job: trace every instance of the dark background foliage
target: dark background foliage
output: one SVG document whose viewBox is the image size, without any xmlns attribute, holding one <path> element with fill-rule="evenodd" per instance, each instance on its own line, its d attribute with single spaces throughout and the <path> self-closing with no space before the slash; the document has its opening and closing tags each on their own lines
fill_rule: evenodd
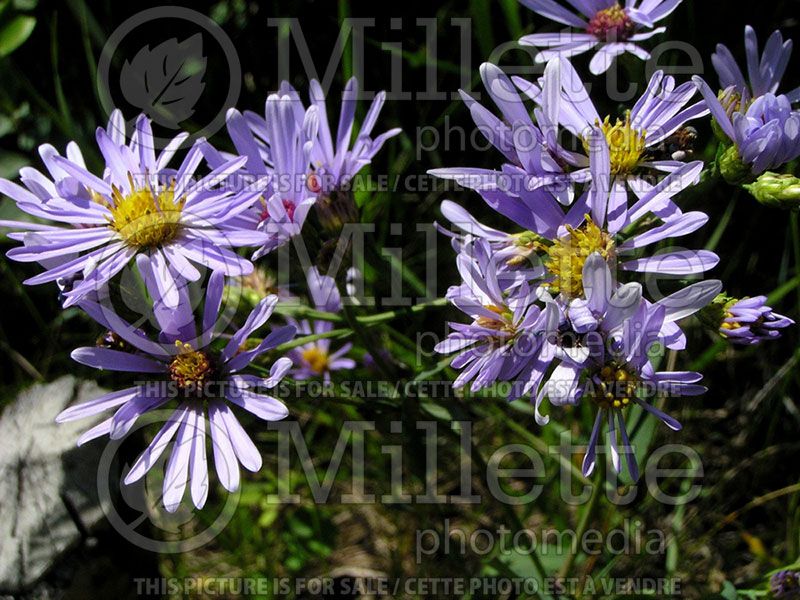
<svg viewBox="0 0 800 600">
<path fill-rule="evenodd" d="M 483 91 L 476 69 L 492 52 L 501 66 L 531 67 L 530 55 L 516 47 L 497 54 L 499 45 L 547 24 L 511 0 L 389 3 L 332 1 L 252 2 L 185 2 L 218 22 L 233 41 L 242 67 L 243 85 L 237 108 L 262 111 L 267 92 L 278 88 L 278 28 L 267 24 L 271 17 L 298 17 L 319 73 L 325 71 L 344 16 L 376 20 L 366 31 L 365 89 L 391 89 L 391 55 L 382 45 L 389 41 L 402 46 L 403 87 L 414 99 L 386 102 L 377 130 L 400 126 L 404 135 L 389 142 L 370 170 L 404 177 L 396 189 L 363 195 L 363 221 L 376 223 L 375 248 L 402 247 L 406 271 L 424 278 L 425 239 L 415 226 L 439 219 L 438 204 L 445 196 L 459 202 L 486 223 L 511 228 L 470 191 L 448 190 L 424 176 L 428 169 L 443 166 L 498 166 L 500 154 L 459 144 L 458 135 L 449 138 L 453 147 L 418 152 L 419 128 L 432 127 L 444 137 L 447 127 L 473 131 L 467 110 L 450 96 L 462 85 L 460 31 L 450 18 L 470 18 L 471 91 Z M 688 351 L 678 356 L 678 366 L 703 370 L 709 393 L 672 405 L 686 427 L 680 435 L 658 431 L 656 440 L 685 443 L 699 451 L 704 464 L 703 493 L 680 512 L 645 499 L 629 507 L 601 509 L 597 518 L 600 527 L 610 528 L 625 518 L 637 518 L 674 534 L 666 556 L 607 557 L 580 562 L 578 574 L 596 573 L 606 566 L 625 575 L 670 575 L 683 577 L 685 597 L 701 597 L 720 590 L 725 580 L 756 588 L 767 571 L 797 560 L 800 540 L 800 491 L 788 487 L 798 484 L 798 331 L 794 327 L 781 340 L 750 349 L 732 349 L 697 325 L 690 330 Z M 576 514 L 560 504 L 555 490 L 533 504 L 515 509 L 483 503 L 474 507 L 379 506 L 358 508 L 308 504 L 280 509 L 265 508 L 259 498 L 275 484 L 268 476 L 249 483 L 235 521 L 213 544 L 194 555 L 162 558 L 160 571 L 175 574 L 322 574 L 354 562 L 394 575 L 426 574 L 477 575 L 518 571 L 496 556 L 443 556 L 422 565 L 412 563 L 415 527 L 441 528 L 446 517 L 467 527 L 505 523 L 511 527 L 574 526 Z M 75 139 L 94 164 L 93 130 L 108 119 L 96 97 L 96 61 L 109 34 L 130 16 L 156 3 L 67 0 L 63 2 L 4 3 L 6 16 L 20 13 L 35 18 L 33 33 L 20 47 L 0 59 L 0 175 L 13 178 L 21 165 L 40 165 L 35 147 L 46 141 L 60 148 Z M 711 221 L 685 245 L 713 248 L 722 258 L 714 274 L 734 296 L 771 294 L 776 309 L 796 319 L 800 316 L 800 234 L 797 215 L 763 207 L 743 192 L 718 181 L 705 182 L 685 195 L 682 206 L 708 212 Z M 70 349 L 93 341 L 98 329 L 75 310 L 61 311 L 52 286 L 26 287 L 19 282 L 37 272 L 37 266 L 1 261 L 0 378 L 9 399 L 24 384 L 70 372 L 90 378 L 97 374 L 68 360 Z M 743 63 L 743 28 L 748 23 L 756 28 L 762 43 L 775 28 L 799 40 L 798 1 L 786 0 L 744 4 L 717 0 L 685 0 L 670 20 L 666 39 L 685 41 L 702 57 L 702 71 L 713 87 L 717 81 L 709 59 L 716 43 L 725 43 Z M 432 411 L 411 398 L 397 398 L 394 405 L 382 402 L 356 407 L 301 399 L 293 409 L 307 429 L 308 446 L 330 452 L 341 419 L 412 420 Z M 539 431 L 530 415 L 505 406 L 501 400 L 474 401 L 442 399 L 447 419 L 468 418 L 476 423 L 476 446 L 485 457 L 498 446 L 540 435 L 549 443 L 556 435 Z M 409 317 L 382 333 L 388 349 L 397 353 L 421 331 L 443 334 L 446 318 L 459 319 L 452 309 L 435 309 Z M 186 128 L 196 128 L 219 110 L 227 75 L 223 57 L 210 52 L 204 92 Z M 440 237 L 437 257 L 439 296 L 457 279 L 449 245 Z M 436 18 L 437 55 L 431 63 L 424 29 L 416 21 Z M 701 124 L 697 154 L 712 161 L 715 149 L 709 126 Z M 372 486 L 385 489 L 387 476 L 376 442 L 374 469 L 367 476 Z M 164 40 L 163 23 L 129 41 L 132 48 Z M 308 78 L 295 51 L 290 79 L 304 96 Z M 380 295 L 388 290 L 388 272 L 376 267 L 369 275 L 369 285 Z M 443 100 L 420 98 L 432 67 L 437 88 L 449 96 Z M 335 98 L 352 68 L 347 51 L 331 87 Z M 793 57 L 783 90 L 799 85 L 800 56 Z M 643 82 L 644 64 L 625 63 L 625 78 Z M 443 456 L 453 457 L 458 440 L 441 432 Z M 676 50 L 663 55 L 665 64 L 686 65 L 687 55 Z M 402 373 L 409 378 L 438 365 L 431 359 Z M 419 484 L 421 456 L 413 455 L 406 468 Z M 13 214 L 8 198 L 0 201 L 3 218 Z M 389 231 L 389 223 L 402 223 L 402 236 Z M 595 99 L 605 96 L 600 79 L 596 79 Z M 275 442 L 267 436 L 261 440 L 266 454 Z M 211 140 L 226 148 L 224 131 Z M 575 65 L 589 76 L 584 56 Z M 570 414 L 557 418 L 569 430 Z M 381 443 L 392 439 L 382 425 Z M 622 107 L 608 102 L 607 111 L 614 113 Z M 179 23 L 171 35 L 182 39 Z M 351 548 L 359 559 L 341 554 Z M 412 274 L 405 283 L 414 292 Z M 441 478 L 451 482 L 456 470 Z"/>
</svg>

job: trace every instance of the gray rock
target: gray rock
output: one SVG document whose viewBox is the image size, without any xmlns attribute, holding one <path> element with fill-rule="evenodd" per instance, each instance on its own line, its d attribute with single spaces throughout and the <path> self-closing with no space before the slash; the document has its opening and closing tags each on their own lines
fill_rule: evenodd
<svg viewBox="0 0 800 600">
<path fill-rule="evenodd" d="M 54 417 L 68 405 L 88 400 L 105 393 L 96 383 L 78 380 L 71 376 L 66 376 L 46 385 L 35 385 L 22 392 L 0 417 L 0 569 L 0 590 L 13 593 L 29 587 L 41 577 L 59 558 L 63 553 L 87 535 L 88 530 L 104 517 L 97 491 L 97 466 L 104 445 L 92 442 L 78 449 L 75 442 L 81 433 L 99 421 L 84 420 L 57 425 Z"/>
</svg>

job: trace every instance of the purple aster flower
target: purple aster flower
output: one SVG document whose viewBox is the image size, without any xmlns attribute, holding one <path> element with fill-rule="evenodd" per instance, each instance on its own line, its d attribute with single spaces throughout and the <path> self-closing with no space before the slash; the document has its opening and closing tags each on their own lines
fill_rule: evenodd
<svg viewBox="0 0 800 600">
<path fill-rule="evenodd" d="M 272 94 L 267 98 L 264 118 L 248 111 L 243 115 L 235 109 L 228 110 L 227 119 L 228 132 L 238 153 L 247 160 L 243 168 L 248 180 L 259 180 L 265 183 L 260 195 L 247 210 L 241 213 L 233 222 L 241 229 L 266 233 L 266 242 L 253 255 L 254 260 L 287 243 L 291 238 L 300 234 L 308 214 L 317 199 L 318 192 L 311 178 L 311 154 L 319 124 L 317 108 L 312 107 L 304 111 L 298 105 L 293 96 Z M 203 149 L 212 167 L 225 163 L 226 157 L 206 144 Z"/>
<path fill-rule="evenodd" d="M 639 197 L 653 186 L 653 175 L 674 170 L 685 164 L 671 156 L 661 156 L 663 143 L 680 134 L 687 122 L 708 115 L 708 109 L 702 101 L 689 104 L 697 92 L 691 81 L 677 86 L 674 78 L 658 71 L 652 75 L 645 92 L 622 118 L 601 118 L 579 76 L 567 59 L 556 59 L 546 68 L 545 75 L 538 85 L 517 77 L 513 78 L 514 83 L 542 108 L 541 114 L 547 118 L 539 124 L 548 141 L 548 147 L 560 157 L 570 157 L 570 168 L 565 176 L 569 181 L 582 182 L 591 178 L 595 186 L 600 185 L 611 193 L 613 205 L 622 204 L 626 185 Z M 562 138 L 561 127 L 571 136 L 574 152 L 558 147 Z M 533 176 L 527 185 L 532 188 L 547 182 Z M 597 159 L 597 173 L 590 170 L 592 155 Z"/>
<path fill-rule="evenodd" d="M 311 160 L 317 176 L 316 183 L 318 191 L 325 195 L 349 185 L 353 177 L 364 167 L 369 164 L 387 140 L 401 133 L 401 128 L 395 128 L 373 137 L 372 132 L 384 103 L 386 94 L 382 91 L 376 95 L 360 128 L 355 132 L 355 141 L 351 142 L 355 120 L 355 114 L 359 93 L 357 79 L 351 78 L 347 83 L 343 92 L 335 143 L 332 136 L 323 89 L 317 80 L 310 81 L 309 98 L 311 105 L 317 108 L 320 126 L 311 154 Z M 291 96 L 296 102 L 295 111 L 298 115 L 302 108 L 302 103 L 296 91 L 286 81 L 281 84 L 281 92 Z"/>
<path fill-rule="evenodd" d="M 459 388 L 471 381 L 471 390 L 476 391 L 497 382 L 514 382 L 508 399 L 515 399 L 538 385 L 552 358 L 552 336 L 555 332 L 559 319 L 557 307 L 547 295 L 530 286 L 516 274 L 498 272 L 497 262 L 487 241 L 475 238 L 457 257 L 457 266 L 464 283 L 448 290 L 446 298 L 473 320 L 470 324 L 448 323 L 453 330 L 445 340 L 435 345 L 435 351 L 444 354 L 458 352 L 450 366 L 463 370 L 454 382 L 454 387 Z M 544 302 L 544 310 L 538 306 L 537 302 Z"/>
<path fill-rule="evenodd" d="M 545 246 L 543 258 L 552 291 L 563 294 L 568 298 L 580 297 L 582 290 L 582 271 L 586 258 L 597 251 L 607 262 L 615 264 L 623 271 L 681 276 L 700 274 L 715 267 L 720 260 L 715 253 L 704 250 L 674 249 L 647 256 L 642 254 L 643 249 L 663 241 L 687 235 L 702 227 L 708 220 L 708 216 L 700 211 L 682 212 L 671 199 L 695 181 L 703 167 L 702 161 L 682 165 L 647 191 L 630 208 L 607 201 L 603 204 L 597 196 L 585 194 L 567 211 L 551 221 L 541 235 L 552 242 Z M 640 223 L 640 228 L 623 238 L 621 229 L 631 223 Z M 625 212 L 624 219 L 616 218 L 617 212 Z M 647 223 L 645 217 L 657 217 Z"/>
<path fill-rule="evenodd" d="M 684 212 L 672 201 L 673 197 L 695 182 L 703 167 L 702 161 L 682 165 L 651 188 L 626 210 L 624 219 L 614 219 L 614 213 L 589 205 L 596 198 L 586 192 L 566 212 L 549 193 L 542 191 L 550 204 L 540 202 L 525 206 L 518 198 L 502 192 L 492 192 L 492 198 L 500 206 L 512 207 L 515 222 L 533 229 L 513 234 L 487 227 L 476 220 L 465 210 L 448 201 L 442 203 L 442 213 L 468 235 L 453 237 L 453 246 L 458 251 L 467 246 L 472 238 L 481 239 L 489 249 L 497 272 L 511 279 L 507 287 L 518 286 L 521 282 L 536 280 L 566 302 L 583 296 L 583 268 L 588 257 L 596 253 L 621 273 L 641 273 L 683 277 L 698 275 L 715 267 L 720 260 L 716 254 L 706 250 L 670 249 L 647 255 L 645 249 L 665 241 L 693 233 L 708 221 L 708 215 L 699 211 Z M 678 346 L 684 342 L 683 333 L 669 320 L 663 334 Z M 631 232 L 620 229 L 632 223 L 637 225 Z M 705 302 L 712 300 L 718 289 Z"/>
<path fill-rule="evenodd" d="M 682 428 L 678 422 L 653 405 L 652 400 L 658 397 L 702 394 L 706 389 L 696 383 L 702 375 L 691 372 L 656 372 L 647 354 L 655 344 L 665 345 L 662 334 L 669 309 L 665 304 L 651 304 L 641 299 L 641 288 L 635 283 L 615 288 L 608 265 L 597 253 L 586 261 L 583 278 L 587 284 L 586 300 L 572 302 L 567 311 L 568 321 L 576 332 L 583 332 L 570 353 L 560 355 L 561 361 L 536 395 L 537 421 L 545 424 L 548 419 L 537 413 L 544 396 L 554 405 L 576 404 L 584 399 L 594 402 L 598 410 L 583 465 L 583 474 L 590 475 L 596 464 L 596 448 L 602 428 L 607 425 L 613 467 L 618 473 L 621 469 L 620 446 L 626 456 L 629 473 L 633 479 L 638 479 L 638 469 L 625 426 L 624 410 L 636 403 L 676 431 Z M 684 305 L 680 312 L 695 310 L 696 306 Z"/>
<path fill-rule="evenodd" d="M 354 360 L 344 357 L 353 348 L 350 342 L 331 352 L 331 339 L 318 339 L 290 351 L 289 355 L 296 366 L 290 373 L 295 379 L 302 380 L 322 376 L 325 383 L 330 382 L 332 371 L 354 369 L 356 365 Z M 307 271 L 307 278 L 310 295 L 316 310 L 338 314 L 342 308 L 340 295 L 334 278 L 321 275 L 315 266 Z M 317 320 L 311 322 L 307 320 L 298 321 L 290 318 L 286 320 L 295 327 L 302 335 L 322 334 L 333 330 L 333 322 Z"/>
<path fill-rule="evenodd" d="M 800 599 L 800 575 L 797 571 L 783 570 L 772 575 L 770 579 L 770 590 L 775 600 L 796 600 Z"/>
<path fill-rule="evenodd" d="M 794 324 L 794 320 L 774 312 L 766 303 L 768 299 L 764 296 L 737 299 L 721 293 L 704 312 L 706 319 L 713 327 L 718 328 L 719 333 L 733 344 L 742 345 L 755 345 L 769 339 L 775 339 L 781 336 L 780 330 Z"/>
<path fill-rule="evenodd" d="M 46 271 L 29 279 L 24 283 L 37 284 L 71 278 L 71 290 L 64 292 L 65 306 L 76 304 L 90 292 L 104 286 L 136 257 L 144 279 L 156 285 L 150 291 L 152 296 L 161 296 L 169 306 L 176 306 L 181 286 L 202 276 L 195 263 L 234 277 L 252 272 L 253 265 L 230 250 L 234 247 L 262 244 L 265 238 L 264 233 L 243 231 L 230 227 L 229 220 L 250 206 L 257 192 L 246 190 L 234 195 L 219 185 L 243 165 L 244 159 L 228 160 L 199 180 L 193 180 L 201 161 L 200 141 L 190 149 L 177 171 L 167 166 L 186 135 L 178 136 L 156 157 L 150 122 L 143 114 L 137 119 L 135 131 L 126 144 L 122 114 L 115 110 L 107 129 L 97 128 L 97 142 L 106 165 L 101 178 L 87 170 L 77 146 L 69 144 L 66 157 L 60 156 L 51 146 L 41 146 L 40 151 L 52 180 L 35 170 L 21 170 L 22 186 L 0 179 L 0 191 L 14 199 L 20 209 L 34 216 L 64 224 L 68 227 L 12 222 L 2 223 L 27 232 L 13 235 L 25 245 L 8 251 L 9 259 L 45 264 Z"/>
<path fill-rule="evenodd" d="M 548 48 L 537 55 L 536 62 L 543 63 L 557 56 L 568 57 L 596 50 L 590 64 L 590 70 L 595 76 L 606 72 L 616 57 L 627 52 L 643 60 L 648 60 L 651 54 L 637 44 L 665 31 L 666 27 L 655 27 L 655 23 L 663 19 L 673 12 L 682 0 L 626 0 L 624 6 L 616 0 L 567 0 L 570 9 L 554 0 L 520 0 L 521 3 L 538 14 L 558 23 L 574 28 L 573 30 L 551 33 L 537 33 L 525 36 L 519 40 L 520 44 Z"/>
<path fill-rule="evenodd" d="M 731 144 L 720 160 L 720 168 L 725 179 L 735 184 L 746 181 L 767 171 L 777 169 L 800 156 L 800 111 L 792 110 L 791 101 L 787 96 L 765 93 L 751 102 L 737 97 L 734 87 L 727 88 L 721 95 L 722 100 L 715 95 L 705 81 L 695 75 L 693 79 L 702 94 L 721 133 Z"/>
<path fill-rule="evenodd" d="M 749 24 L 745 28 L 745 42 L 747 74 L 746 77 L 729 50 L 724 44 L 718 44 L 712 58 L 713 65 L 718 75 L 721 88 L 726 89 L 732 87 L 740 98 L 757 98 L 766 94 L 777 94 L 779 86 L 788 66 L 792 51 L 792 40 L 784 41 L 780 30 L 774 31 L 769 38 L 761 56 L 759 54 L 758 39 L 755 31 Z M 792 103 L 800 100 L 800 87 L 785 94 Z"/>
<path fill-rule="evenodd" d="M 478 192 L 488 204 L 526 229 L 546 236 L 549 227 L 561 218 L 562 211 L 552 197 L 562 204 L 572 205 L 571 226 L 580 220 L 590 206 L 595 222 L 608 219 L 611 230 L 618 231 L 630 222 L 628 211 L 628 188 L 641 199 L 651 191 L 660 175 L 682 168 L 686 163 L 674 158 L 687 154 L 672 151 L 664 158 L 662 147 L 675 136 L 681 136 L 682 129 L 688 121 L 707 114 L 708 110 L 702 102 L 687 105 L 697 91 L 691 82 L 676 87 L 674 79 L 657 72 L 651 80 L 647 90 L 623 120 L 601 119 L 577 73 L 567 60 L 554 59 L 547 66 L 542 79 L 537 85 L 514 77 L 518 87 L 540 106 L 534 112 L 538 125 L 533 124 L 522 102 L 506 76 L 493 65 L 483 65 L 482 74 L 487 88 L 503 114 L 502 121 L 471 99 L 466 101 L 480 130 L 510 160 L 498 171 L 462 167 L 431 170 L 433 175 L 453 180 Z M 589 189 L 577 195 L 574 186 L 590 182 Z M 679 210 L 670 201 L 659 213 Z M 562 127 L 568 134 L 568 139 L 563 136 Z"/>
<path fill-rule="evenodd" d="M 518 91 L 511 81 L 500 68 L 490 63 L 484 63 L 480 69 L 481 77 L 489 95 L 499 109 L 502 119 L 498 117 L 464 91 L 460 90 L 461 97 L 469 110 L 478 131 L 505 157 L 508 167 L 499 171 L 476 168 L 447 168 L 430 170 L 431 175 L 456 180 L 462 185 L 480 191 L 503 189 L 517 194 L 543 187 L 554 194 L 562 204 L 571 204 L 575 196 L 572 185 L 562 185 L 566 172 L 586 165 L 585 158 L 563 149 L 554 139 L 546 138 L 539 126 L 535 124 Z M 544 81 L 547 89 L 557 91 L 560 86 L 555 71 L 557 67 L 554 62 L 546 71 Z M 539 107 L 532 112 L 539 123 L 548 124 L 553 115 L 547 114 Z M 588 181 L 590 174 L 586 171 L 583 177 L 577 176 L 568 182 Z M 530 185 L 526 177 L 519 177 L 520 173 L 536 179 L 536 185 Z"/>
<path fill-rule="evenodd" d="M 294 337 L 295 329 L 291 326 L 276 328 L 252 349 L 244 350 L 243 346 L 249 337 L 266 323 L 278 300 L 272 295 L 262 300 L 219 353 L 209 345 L 220 335 L 217 331 L 225 278 L 218 270 L 210 278 L 201 320 L 196 324 L 186 294 L 182 292 L 180 305 L 168 311 L 155 311 L 161 330 L 155 342 L 111 311 L 91 301 L 85 301 L 80 305 L 95 320 L 113 333 L 121 348 L 97 347 L 78 348 L 71 354 L 75 361 L 95 368 L 138 374 L 145 382 L 66 409 L 57 418 L 58 422 L 77 420 L 114 409 L 114 414 L 83 434 L 78 441 L 79 445 L 108 434 L 112 440 L 124 437 L 141 415 L 169 404 L 178 404 L 170 418 L 130 469 L 124 481 L 129 484 L 143 477 L 175 438 L 176 445 L 167 462 L 164 481 L 163 502 L 168 511 L 176 511 L 189 484 L 193 504 L 201 509 L 208 495 L 208 471 L 206 455 L 206 407 L 217 475 L 226 490 L 235 491 L 239 484 L 239 463 L 252 472 L 262 467 L 260 454 L 230 408 L 235 405 L 266 421 L 281 420 L 289 414 L 283 402 L 259 390 L 274 388 L 291 367 L 291 360 L 283 356 L 273 363 L 269 377 L 263 378 L 242 372 L 259 356 Z"/>
</svg>

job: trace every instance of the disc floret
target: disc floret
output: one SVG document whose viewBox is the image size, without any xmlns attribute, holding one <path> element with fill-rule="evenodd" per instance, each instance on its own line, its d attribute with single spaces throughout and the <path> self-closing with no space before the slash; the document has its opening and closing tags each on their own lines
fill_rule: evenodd
<svg viewBox="0 0 800 600">
<path fill-rule="evenodd" d="M 198 389 L 209 380 L 213 372 L 212 364 L 208 355 L 204 352 L 196 350 L 188 343 L 177 341 L 175 342 L 178 352 L 169 365 L 170 378 L 182 389 L 191 388 Z"/>
<path fill-rule="evenodd" d="M 587 28 L 587 32 L 593 35 L 598 39 L 602 41 L 615 42 L 627 41 L 635 32 L 636 27 L 635 24 L 622 6 L 616 4 L 608 8 L 597 12 L 589 22 Z"/>
<path fill-rule="evenodd" d="M 545 266 L 553 277 L 550 287 L 556 293 L 563 293 L 571 298 L 580 297 L 583 293 L 583 268 L 587 258 L 596 251 L 608 262 L 615 256 L 615 245 L 611 236 L 593 222 L 589 215 L 586 215 L 586 222 L 578 228 L 567 227 L 568 234 L 554 241 L 553 245 L 546 250 L 548 258 L 545 262 Z"/>
<path fill-rule="evenodd" d="M 646 133 L 634 127 L 631 120 L 631 112 L 627 110 L 624 119 L 617 119 L 612 123 L 610 116 L 606 116 L 602 123 L 596 121 L 596 125 L 602 132 L 609 147 L 610 169 L 612 175 L 625 175 L 633 172 L 640 162 L 646 150 Z M 583 137 L 583 144 L 586 152 L 590 153 L 590 142 L 588 137 Z"/>
<path fill-rule="evenodd" d="M 112 203 L 108 207 L 111 213 L 110 226 L 119 233 L 123 240 L 130 246 L 140 248 L 151 248 L 171 242 L 180 231 L 182 210 L 186 198 L 176 202 L 174 192 L 174 181 L 158 192 L 149 186 L 137 189 L 134 185 L 133 178 L 129 176 L 132 191 L 125 195 L 118 186 L 112 186 Z"/>
<path fill-rule="evenodd" d="M 330 369 L 330 357 L 328 351 L 316 345 L 311 346 L 302 351 L 302 359 L 307 362 L 310 369 L 315 373 L 321 375 Z"/>
<path fill-rule="evenodd" d="M 594 392 L 591 399 L 602 409 L 623 409 L 627 407 L 633 402 L 640 384 L 639 377 L 629 369 L 622 365 L 612 362 L 602 367 L 592 379 L 594 384 Z"/>
</svg>

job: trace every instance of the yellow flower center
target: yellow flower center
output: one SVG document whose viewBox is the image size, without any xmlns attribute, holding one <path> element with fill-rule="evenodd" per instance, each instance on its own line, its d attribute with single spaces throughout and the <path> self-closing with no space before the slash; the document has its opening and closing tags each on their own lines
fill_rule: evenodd
<svg viewBox="0 0 800 600">
<path fill-rule="evenodd" d="M 176 203 L 174 195 L 174 182 L 157 193 L 149 187 L 137 190 L 133 184 L 133 178 L 129 176 L 132 192 L 125 196 L 115 185 L 112 189 L 113 206 L 95 194 L 95 199 L 108 207 L 111 212 L 110 226 L 119 233 L 123 240 L 130 246 L 141 248 L 155 247 L 173 240 L 180 230 L 181 212 L 185 201 L 185 197 Z"/>
<path fill-rule="evenodd" d="M 318 374 L 322 374 L 329 369 L 329 356 L 327 351 L 315 345 L 302 351 L 302 359 L 307 362 L 311 370 Z"/>
<path fill-rule="evenodd" d="M 629 406 L 635 396 L 639 382 L 638 377 L 623 367 L 612 363 L 604 366 L 593 380 L 595 387 L 592 399 L 601 408 L 607 409 L 611 408 L 622 409 Z"/>
<path fill-rule="evenodd" d="M 615 246 L 612 237 L 595 224 L 590 217 L 586 215 L 586 223 L 576 229 L 568 226 L 568 234 L 554 241 L 553 245 L 547 249 L 548 258 L 545 262 L 545 266 L 554 277 L 549 287 L 556 293 L 562 293 L 571 298 L 580 297 L 583 293 L 583 269 L 586 259 L 596 251 L 607 261 L 611 260 L 615 254 Z"/>
<path fill-rule="evenodd" d="M 181 388 L 200 386 L 205 382 L 212 373 L 213 369 L 210 361 L 207 355 L 203 352 L 195 350 L 190 344 L 179 341 L 175 341 L 175 345 L 179 348 L 179 352 L 174 358 L 170 364 L 169 369 L 171 379 L 177 383 Z"/>
<path fill-rule="evenodd" d="M 608 144 L 609 150 L 612 175 L 624 175 L 633 171 L 638 165 L 645 151 L 645 133 L 632 127 L 630 111 L 626 112 L 625 120 L 617 119 L 612 125 L 611 118 L 607 115 L 602 124 L 598 121 L 596 125 L 601 129 Z M 585 152 L 590 153 L 590 141 L 587 136 L 582 139 Z"/>
</svg>

